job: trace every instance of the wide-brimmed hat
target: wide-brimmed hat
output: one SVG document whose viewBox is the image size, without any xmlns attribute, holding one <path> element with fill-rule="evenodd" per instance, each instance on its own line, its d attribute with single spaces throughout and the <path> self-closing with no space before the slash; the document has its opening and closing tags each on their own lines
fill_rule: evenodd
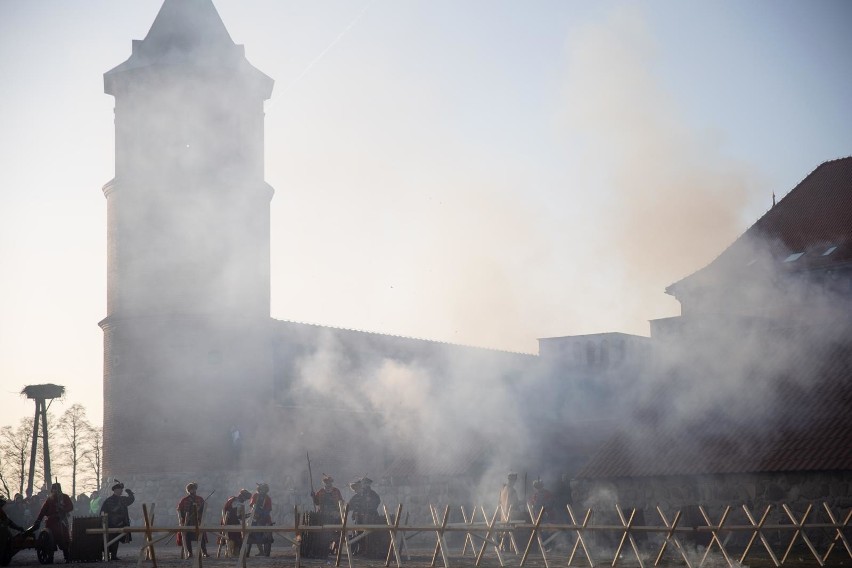
<svg viewBox="0 0 852 568">
<path fill-rule="evenodd" d="M 242 488 L 237 496 L 238 498 L 243 500 L 250 499 L 251 497 L 251 492 L 246 489 Z"/>
</svg>

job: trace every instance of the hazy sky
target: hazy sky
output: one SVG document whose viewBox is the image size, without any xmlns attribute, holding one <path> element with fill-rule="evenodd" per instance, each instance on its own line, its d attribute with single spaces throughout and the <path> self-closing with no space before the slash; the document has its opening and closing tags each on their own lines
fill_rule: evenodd
<svg viewBox="0 0 852 568">
<path fill-rule="evenodd" d="M 217 0 L 216 5 L 235 42 L 245 45 L 249 61 L 277 81 L 266 107 L 266 179 L 277 191 L 272 203 L 272 317 L 525 352 L 536 352 L 536 338 L 610 331 L 648 334 L 648 320 L 678 314 L 678 304 L 663 293 L 666 286 L 705 265 L 770 206 L 772 191 L 780 198 L 823 161 L 852 154 L 851 2 L 657 2 L 341 1 Z M 53 407 L 58 412 L 79 401 L 99 423 L 102 409 L 102 333 L 96 323 L 106 315 L 106 201 L 100 189 L 113 176 L 113 98 L 104 94 L 102 74 L 129 57 L 132 39 L 144 39 L 162 0 L 0 0 L 0 409 L 0 425 L 15 423 L 34 408 L 17 394 L 24 385 L 52 382 L 67 386 L 68 396 Z"/>
</svg>

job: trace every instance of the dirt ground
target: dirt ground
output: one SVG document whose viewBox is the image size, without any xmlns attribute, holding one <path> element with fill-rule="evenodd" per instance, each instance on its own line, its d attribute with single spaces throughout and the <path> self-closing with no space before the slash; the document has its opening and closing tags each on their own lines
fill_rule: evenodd
<svg viewBox="0 0 852 568">
<path fill-rule="evenodd" d="M 247 566 L 254 568 L 276 568 L 296 566 L 295 548 L 276 541 L 270 557 L 251 556 L 247 560 Z M 157 566 L 164 568 L 194 568 L 196 559 L 181 559 L 179 549 L 175 546 L 156 548 Z M 430 568 L 434 549 L 419 548 L 410 550 L 408 555 L 402 555 L 402 568 Z M 119 560 L 108 563 L 115 568 L 137 566 L 140 545 L 135 542 L 121 546 L 119 550 Z M 216 545 L 209 548 L 211 556 L 201 559 L 203 568 L 237 567 L 237 559 L 216 556 Z M 475 568 L 475 557 L 469 551 L 463 557 L 460 550 L 453 549 L 448 557 L 450 568 Z M 18 552 L 12 559 L 10 568 L 17 566 L 41 566 L 33 549 Z M 550 568 L 567 568 L 570 551 L 554 550 L 547 554 Z M 354 556 L 352 560 L 352 568 L 381 568 L 385 566 L 384 560 L 372 560 Z M 301 565 L 310 568 L 333 567 L 336 559 L 330 555 L 327 560 L 301 558 Z M 489 551 L 484 554 L 481 566 L 485 568 L 501 568 L 495 552 Z M 547 568 L 540 554 L 531 554 L 523 566 L 531 568 Z M 733 566 L 742 566 L 752 568 L 762 568 L 772 566 L 772 562 L 755 559 L 741 565 L 734 562 Z M 506 568 L 519 567 L 521 556 L 510 553 L 503 556 Z M 615 565 L 627 568 L 640 566 L 634 557 L 624 555 Z M 798 568 L 817 566 L 815 562 L 800 561 L 795 559 L 784 564 L 788 568 Z M 705 562 L 704 568 L 728 567 L 727 563 L 719 556 Z M 686 566 L 683 561 L 668 559 L 659 566 L 667 567 Z M 595 566 L 612 566 L 612 558 L 595 558 Z M 852 566 L 852 562 L 839 557 L 830 566 Z M 575 558 L 571 566 L 588 567 L 589 563 L 583 558 Z M 349 568 L 345 553 L 341 557 L 341 568 Z M 151 568 L 154 564 L 149 560 L 142 560 L 143 568 Z M 644 560 L 644 566 L 653 566 L 653 558 Z M 444 567 L 440 554 L 436 563 L 437 568 Z M 64 564 L 59 552 L 55 564 Z M 389 565 L 396 566 L 395 560 Z M 698 566 L 699 562 L 694 562 L 693 566 Z"/>
</svg>

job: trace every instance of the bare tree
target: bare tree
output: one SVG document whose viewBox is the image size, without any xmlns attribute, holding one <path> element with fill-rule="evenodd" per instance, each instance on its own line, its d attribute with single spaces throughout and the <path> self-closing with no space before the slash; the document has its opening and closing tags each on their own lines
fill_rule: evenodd
<svg viewBox="0 0 852 568">
<path fill-rule="evenodd" d="M 8 471 L 7 463 L 9 460 L 5 457 L 4 452 L 0 452 L 0 482 L 2 485 L 3 490 L 0 491 L 0 495 L 5 495 L 8 501 L 12 498 L 12 493 L 10 489 L 7 481 Z"/>
<path fill-rule="evenodd" d="M 79 404 L 74 404 L 63 413 L 57 423 L 57 434 L 63 444 L 56 454 L 59 458 L 58 465 L 64 466 L 70 469 L 71 477 L 71 494 L 77 496 L 77 486 L 78 472 L 81 468 L 83 460 L 90 450 L 86 440 L 92 428 L 87 418 L 85 408 Z"/>
<path fill-rule="evenodd" d="M 4 470 L 7 474 L 10 482 L 17 487 L 19 493 L 24 494 L 24 485 L 27 479 L 29 457 L 31 449 L 33 424 L 33 418 L 22 418 L 17 427 L 5 426 L 0 431 L 0 451 L 3 455 L 5 464 L 8 469 Z"/>
<path fill-rule="evenodd" d="M 92 426 L 88 432 L 87 441 L 87 450 L 83 457 L 85 462 L 88 466 L 89 474 L 94 477 L 94 481 L 95 487 L 99 489 L 102 483 L 103 434 L 103 428 L 99 426 Z"/>
</svg>

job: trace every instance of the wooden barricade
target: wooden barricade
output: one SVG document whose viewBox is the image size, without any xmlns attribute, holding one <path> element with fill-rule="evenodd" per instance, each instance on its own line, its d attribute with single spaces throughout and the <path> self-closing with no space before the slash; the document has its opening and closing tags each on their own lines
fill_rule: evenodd
<svg viewBox="0 0 852 568">
<path fill-rule="evenodd" d="M 528 509 L 530 520 L 514 521 L 508 515 L 502 516 L 498 506 L 489 517 L 484 507 L 474 507 L 470 513 L 462 508 L 462 522 L 449 522 L 450 507 L 429 506 L 431 524 L 411 525 L 400 504 L 393 516 L 384 508 L 385 524 L 365 524 L 350 526 L 347 522 L 349 508 L 340 504 L 340 524 L 306 525 L 301 523 L 298 507 L 294 508 L 293 526 L 247 526 L 243 518 L 241 525 L 192 526 L 198 536 L 203 532 L 241 532 L 244 541 L 235 567 L 246 568 L 247 536 L 252 533 L 277 533 L 295 548 L 295 567 L 300 568 L 299 546 L 302 536 L 313 531 L 333 531 L 340 535 L 334 564 L 339 567 L 344 550 L 349 568 L 353 568 L 352 545 L 372 533 L 388 536 L 385 567 L 395 560 L 397 568 L 403 565 L 403 548 L 410 560 L 406 542 L 407 536 L 421 533 L 434 535 L 435 543 L 431 549 L 431 567 L 436 566 L 439 557 L 444 568 L 450 568 L 455 558 L 464 559 L 469 549 L 474 555 L 477 568 L 487 562 L 486 551 L 492 550 L 499 566 L 505 567 L 509 558 L 514 557 L 518 566 L 524 567 L 534 550 L 538 551 L 545 566 L 597 566 L 596 558 L 611 558 L 605 562 L 614 567 L 627 558 L 641 566 L 682 565 L 699 568 L 711 560 L 724 562 L 728 567 L 741 566 L 750 556 L 753 562 L 760 549 L 754 545 L 759 541 L 770 565 L 780 567 L 792 562 L 794 548 L 800 543 L 797 554 L 806 554 L 816 565 L 825 566 L 852 561 L 850 538 L 852 511 L 847 512 L 841 522 L 826 502 L 822 508 L 829 522 L 821 522 L 810 505 L 797 515 L 787 504 L 775 509 L 778 522 L 770 522 L 773 507 L 768 505 L 758 517 L 746 504 L 741 507 L 746 523 L 740 525 L 731 505 L 714 515 L 702 506 L 698 507 L 701 517 L 694 526 L 684 526 L 682 510 L 667 513 L 657 506 L 658 524 L 646 524 L 642 511 L 614 505 L 615 515 L 604 507 L 597 510 L 619 520 L 614 524 L 594 523 L 595 513 L 590 507 L 579 516 L 571 506 L 566 507 L 570 523 L 545 523 L 544 511 Z M 143 504 L 144 527 L 92 528 L 86 530 L 86 534 L 104 536 L 109 532 L 142 533 L 144 537 L 137 566 L 148 560 L 157 568 L 156 544 L 190 527 L 182 526 L 155 526 L 147 505 Z M 530 535 L 511 550 L 501 550 L 501 537 L 521 533 Z M 451 532 L 464 533 L 461 549 L 453 553 L 446 537 Z M 703 549 L 696 545 L 703 535 L 710 535 Z M 558 535 L 564 537 L 555 549 L 549 546 Z M 202 568 L 199 554 L 193 562 L 196 568 Z M 785 542 L 784 553 L 779 557 L 776 553 Z M 802 558 L 796 558 L 796 566 L 802 565 Z"/>
</svg>

